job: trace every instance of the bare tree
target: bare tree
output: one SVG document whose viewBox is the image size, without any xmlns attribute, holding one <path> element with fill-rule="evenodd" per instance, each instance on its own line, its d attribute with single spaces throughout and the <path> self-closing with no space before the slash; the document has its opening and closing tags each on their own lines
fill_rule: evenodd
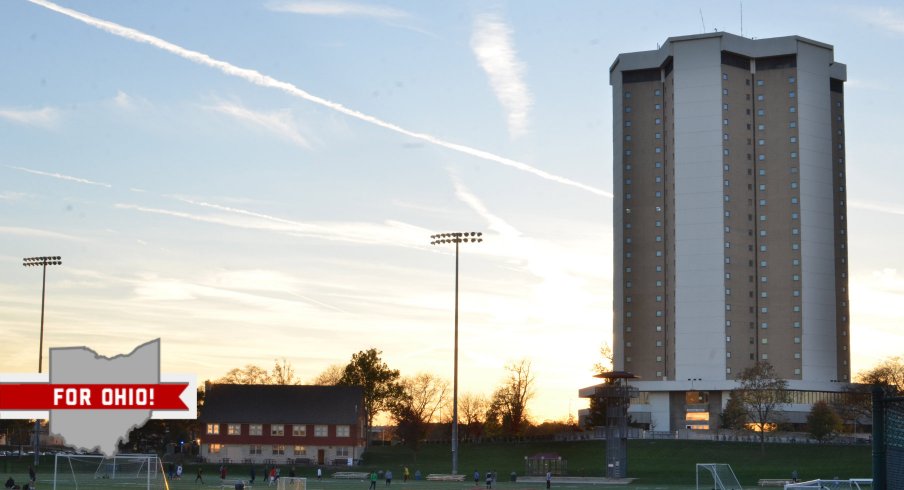
<svg viewBox="0 0 904 490">
<path fill-rule="evenodd" d="M 740 385 L 733 393 L 746 411 L 748 419 L 759 436 L 762 450 L 765 451 L 765 442 L 766 432 L 773 430 L 778 421 L 778 411 L 782 406 L 791 402 L 787 381 L 778 377 L 772 365 L 767 362 L 757 362 L 755 365 L 742 371 L 736 378 Z"/>
<path fill-rule="evenodd" d="M 868 384 L 877 384 L 883 387 L 892 394 L 904 392 L 904 358 L 897 356 L 884 359 L 872 368 L 858 373 L 857 378 L 858 382 Z"/>
<path fill-rule="evenodd" d="M 310 384 L 314 385 L 327 386 L 337 385 L 342 378 L 346 366 L 339 364 L 332 364 L 323 370 L 323 371 L 310 381 Z"/>
<path fill-rule="evenodd" d="M 500 426 L 504 434 L 511 435 L 518 435 L 522 433 L 528 420 L 527 404 L 534 396 L 533 384 L 535 379 L 531 372 L 531 362 L 526 359 L 508 364 L 506 368 L 508 375 L 502 386 L 498 387 L 494 393 L 487 416 L 494 423 Z"/>
<path fill-rule="evenodd" d="M 429 373 L 420 373 L 415 376 L 403 378 L 400 382 L 404 393 L 391 405 L 389 410 L 397 426 L 397 432 L 408 446 L 416 452 L 420 442 L 425 436 L 430 423 L 434 422 L 440 415 L 443 409 L 449 402 L 449 384 L 447 380 L 438 377 Z"/>
<path fill-rule="evenodd" d="M 612 371 L 614 364 L 614 353 L 611 346 L 605 341 L 600 348 L 600 360 L 593 365 L 593 370 L 594 374 Z"/>
<path fill-rule="evenodd" d="M 221 384 L 271 384 L 271 380 L 269 372 L 265 369 L 253 364 L 249 364 L 242 368 L 235 368 L 231 370 L 225 375 L 214 382 Z"/>
<path fill-rule="evenodd" d="M 271 372 L 270 376 L 272 384 L 283 385 L 298 385 L 302 382 L 295 376 L 295 371 L 292 365 L 284 357 L 280 360 L 278 359 L 274 360 L 274 367 Z"/>
<path fill-rule="evenodd" d="M 465 431 L 465 438 L 474 439 L 478 439 L 482 437 L 483 433 L 483 427 L 486 421 L 486 414 L 490 405 L 489 400 L 483 394 L 465 393 L 459 397 L 459 413 L 460 421 Z"/>
<path fill-rule="evenodd" d="M 262 384 L 285 385 L 295 385 L 300 384 L 300 380 L 296 377 L 294 368 L 290 362 L 284 359 L 274 359 L 274 368 L 269 373 L 266 369 L 256 365 L 249 364 L 242 368 L 235 368 L 231 370 L 225 375 L 214 382 L 218 384 Z"/>
</svg>

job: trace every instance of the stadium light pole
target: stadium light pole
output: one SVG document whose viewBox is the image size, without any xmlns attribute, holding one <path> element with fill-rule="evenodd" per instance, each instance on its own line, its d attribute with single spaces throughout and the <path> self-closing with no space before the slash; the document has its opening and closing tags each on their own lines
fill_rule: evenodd
<svg viewBox="0 0 904 490">
<path fill-rule="evenodd" d="M 41 266 L 43 271 L 42 282 L 41 315 L 39 345 L 39 356 L 38 373 L 42 373 L 43 351 L 44 315 L 46 284 L 46 269 L 48 265 L 62 265 L 61 256 L 41 256 L 39 257 L 33 257 L 23 258 L 23 266 L 28 267 Z M 40 421 L 36 418 L 35 422 L 34 449 L 34 466 L 37 467 L 39 463 L 39 445 Z"/>
<path fill-rule="evenodd" d="M 481 232 L 454 232 L 431 235 L 431 245 L 455 243 L 455 289 L 454 312 L 454 365 L 453 388 L 453 410 L 452 433 L 452 475 L 458 474 L 458 349 L 459 287 L 459 246 L 463 243 L 478 243 L 483 241 Z"/>
</svg>

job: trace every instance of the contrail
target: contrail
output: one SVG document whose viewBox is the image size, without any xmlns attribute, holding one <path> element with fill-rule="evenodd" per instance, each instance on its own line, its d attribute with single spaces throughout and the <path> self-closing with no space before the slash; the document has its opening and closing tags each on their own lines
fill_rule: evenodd
<svg viewBox="0 0 904 490">
<path fill-rule="evenodd" d="M 38 175 L 76 182 L 84 184 L 99 186 L 108 188 L 112 188 L 112 185 L 100 182 L 92 181 L 87 179 L 56 173 L 40 171 L 17 166 L 5 165 L 6 167 L 17 170 Z"/>
<path fill-rule="evenodd" d="M 601 196 L 614 197 L 610 192 L 541 170 L 522 162 L 497 155 L 490 152 L 447 141 L 428 134 L 412 131 L 370 115 L 352 109 L 309 93 L 288 82 L 281 81 L 251 69 L 242 68 L 199 52 L 187 49 L 154 36 L 108 21 L 99 19 L 45 0 L 29 0 L 30 2 L 70 17 L 112 34 L 134 41 L 148 44 L 196 63 L 214 68 L 225 74 L 240 78 L 257 85 L 280 90 L 288 94 L 328 108 L 346 115 L 404 135 L 465 154 L 511 167 L 540 177 L 552 181 L 578 188 Z"/>
</svg>

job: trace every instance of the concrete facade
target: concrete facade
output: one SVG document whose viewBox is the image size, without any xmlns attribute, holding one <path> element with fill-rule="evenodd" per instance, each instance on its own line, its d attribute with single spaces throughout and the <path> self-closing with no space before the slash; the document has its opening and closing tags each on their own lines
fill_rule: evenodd
<svg viewBox="0 0 904 490">
<path fill-rule="evenodd" d="M 659 50 L 620 54 L 610 69 L 613 98 L 614 176 L 614 338 L 615 370 L 635 373 L 640 379 L 631 383 L 646 395 L 630 409 L 657 430 L 714 429 L 737 374 L 759 361 L 769 361 L 794 390 L 832 393 L 850 379 L 849 352 L 843 109 L 844 64 L 834 62 L 832 46 L 796 36 L 755 40 L 724 33 L 669 38 Z"/>
</svg>

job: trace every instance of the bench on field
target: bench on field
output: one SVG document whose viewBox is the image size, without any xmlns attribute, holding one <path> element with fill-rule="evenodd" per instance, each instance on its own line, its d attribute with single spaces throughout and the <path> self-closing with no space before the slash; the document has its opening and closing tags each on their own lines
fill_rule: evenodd
<svg viewBox="0 0 904 490">
<path fill-rule="evenodd" d="M 761 487 L 773 486 L 778 487 L 783 487 L 787 484 L 793 483 L 790 479 L 782 478 L 776 479 L 759 479 L 757 484 Z"/>
<path fill-rule="evenodd" d="M 352 479 L 363 480 L 369 478 L 369 473 L 365 472 L 335 472 L 332 474 L 332 478 L 341 479 Z"/>
<path fill-rule="evenodd" d="M 426 478 L 426 480 L 431 481 L 440 481 L 463 482 L 465 479 L 465 475 L 439 474 L 429 474 Z"/>
</svg>

